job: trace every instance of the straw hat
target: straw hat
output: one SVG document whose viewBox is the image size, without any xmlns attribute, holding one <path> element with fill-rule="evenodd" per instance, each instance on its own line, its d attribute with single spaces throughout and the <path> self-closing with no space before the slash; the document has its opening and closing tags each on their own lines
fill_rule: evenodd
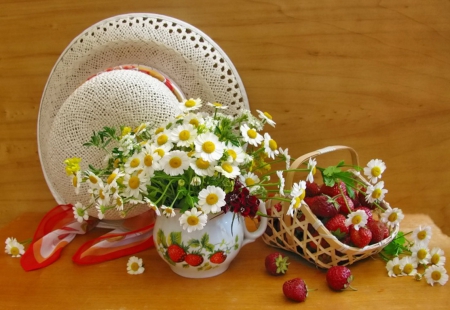
<svg viewBox="0 0 450 310">
<path fill-rule="evenodd" d="M 50 74 L 42 96 L 38 120 L 38 149 L 43 172 L 47 183 L 58 204 L 81 202 L 87 204 L 90 199 L 85 186 L 77 196 L 65 172 L 63 160 L 74 156 L 82 158 L 81 168 L 86 169 L 88 163 L 101 166 L 106 154 L 92 148 L 83 147 L 83 143 L 88 142 L 92 133 L 106 126 L 117 127 L 121 125 L 136 126 L 144 121 L 157 125 L 176 115 L 178 103 L 186 98 L 200 98 L 205 102 L 219 102 L 229 106 L 225 113 L 237 115 L 240 109 L 249 108 L 245 89 L 235 68 L 228 57 L 215 42 L 198 29 L 182 21 L 162 15 L 138 13 L 112 17 L 91 26 L 74 39 L 60 56 Z M 137 207 L 126 216 L 131 217 L 146 211 L 146 207 Z M 105 215 L 105 219 L 120 219 L 118 212 L 111 210 Z M 97 216 L 95 211 L 90 211 L 90 216 Z"/>
</svg>

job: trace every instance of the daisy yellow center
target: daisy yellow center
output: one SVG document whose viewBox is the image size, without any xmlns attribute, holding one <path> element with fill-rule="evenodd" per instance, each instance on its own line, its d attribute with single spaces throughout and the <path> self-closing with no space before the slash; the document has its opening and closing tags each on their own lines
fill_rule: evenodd
<svg viewBox="0 0 450 310">
<path fill-rule="evenodd" d="M 190 132 L 187 130 L 182 130 L 179 134 L 179 136 L 180 140 L 185 141 L 187 141 L 190 137 Z"/>
<path fill-rule="evenodd" d="M 232 164 L 231 166 L 230 164 L 226 162 L 221 165 L 223 170 L 229 173 L 231 173 L 233 170 Z"/>
<path fill-rule="evenodd" d="M 130 133 L 131 132 L 131 128 L 129 127 L 124 127 L 122 130 L 122 136 L 124 136 Z"/>
<path fill-rule="evenodd" d="M 235 159 L 236 161 L 237 155 L 237 154 L 234 150 L 230 149 L 227 150 L 228 155 L 232 157 L 234 161 Z"/>
<path fill-rule="evenodd" d="M 163 149 L 159 148 L 160 149 L 156 149 L 155 152 L 156 153 L 161 157 L 163 157 L 165 155 L 165 151 Z"/>
<path fill-rule="evenodd" d="M 377 177 L 381 174 L 381 169 L 377 166 L 376 166 L 372 168 L 371 171 L 372 176 Z"/>
<path fill-rule="evenodd" d="M 202 147 L 203 151 L 209 154 L 209 153 L 213 153 L 215 149 L 215 144 L 213 142 L 209 141 L 208 141 L 206 142 L 202 145 Z"/>
<path fill-rule="evenodd" d="M 245 181 L 245 182 L 247 186 L 251 186 L 255 184 L 255 182 L 252 178 L 248 177 L 250 178 L 246 178 Z"/>
<path fill-rule="evenodd" d="M 275 140 L 271 139 L 268 144 L 269 144 L 269 148 L 273 151 L 277 150 L 277 144 Z"/>
<path fill-rule="evenodd" d="M 300 201 L 304 199 L 305 198 L 305 194 L 306 194 L 304 190 L 298 197 Z"/>
<path fill-rule="evenodd" d="M 396 275 L 400 275 L 402 272 L 401 268 L 400 270 L 400 265 L 395 265 L 392 270 L 393 270 L 394 274 Z"/>
<path fill-rule="evenodd" d="M 74 187 L 77 187 L 78 185 L 78 180 L 77 176 L 74 176 L 72 180 L 72 183 Z"/>
<path fill-rule="evenodd" d="M 139 268 L 139 264 L 137 262 L 133 262 L 130 267 L 130 269 L 136 272 L 136 270 L 137 272 Z"/>
<path fill-rule="evenodd" d="M 420 240 L 424 240 L 427 236 L 427 232 L 423 230 L 419 232 L 418 231 L 417 238 Z"/>
<path fill-rule="evenodd" d="M 263 113 L 265 117 L 266 116 L 268 119 L 272 120 L 272 118 L 271 114 L 267 113 L 269 112 L 265 112 Z"/>
<path fill-rule="evenodd" d="M 130 165 L 131 168 L 135 168 L 139 166 L 140 162 L 140 159 L 139 158 L 135 158 L 131 160 Z"/>
<path fill-rule="evenodd" d="M 190 120 L 189 123 L 190 124 L 194 126 L 194 127 L 198 127 L 199 123 L 198 119 L 193 118 L 193 119 Z"/>
<path fill-rule="evenodd" d="M 116 173 L 112 173 L 107 179 L 107 183 L 110 184 L 113 182 L 117 175 Z"/>
<path fill-rule="evenodd" d="M 203 158 L 198 158 L 196 161 L 196 166 L 201 169 L 205 169 L 209 168 L 210 164 L 209 162 L 202 159 Z"/>
<path fill-rule="evenodd" d="M 353 216 L 352 220 L 352 224 L 356 225 L 360 224 L 362 220 L 362 216 L 360 215 L 356 215 L 354 216 Z"/>
<path fill-rule="evenodd" d="M 417 253 L 417 257 L 421 260 L 426 258 L 427 254 L 427 251 L 424 249 L 420 249 Z"/>
<path fill-rule="evenodd" d="M 250 139 L 255 139 L 257 136 L 257 132 L 253 129 L 249 129 L 247 132 L 248 137 L 252 138 Z"/>
<path fill-rule="evenodd" d="M 172 168 L 179 168 L 181 166 L 182 162 L 181 158 L 177 157 L 174 157 L 170 159 L 169 164 Z"/>
<path fill-rule="evenodd" d="M 432 264 L 436 264 L 435 265 L 439 263 L 440 259 L 440 255 L 437 253 L 435 253 L 431 258 L 431 260 Z"/>
<path fill-rule="evenodd" d="M 219 102 L 215 102 L 212 104 L 216 107 L 220 107 L 218 108 L 222 107 L 222 104 L 218 103 Z"/>
<path fill-rule="evenodd" d="M 206 203 L 209 205 L 214 205 L 218 202 L 219 198 L 218 197 L 215 193 L 210 193 L 206 198 Z"/>
<path fill-rule="evenodd" d="M 97 184 L 98 181 L 96 177 L 92 175 L 89 176 L 89 181 L 93 184 Z"/>
<path fill-rule="evenodd" d="M 149 154 L 147 154 L 144 158 L 144 163 L 146 167 L 151 167 L 153 163 L 153 157 Z"/>
<path fill-rule="evenodd" d="M 198 217 L 194 215 L 190 215 L 187 219 L 187 223 L 191 226 L 195 226 L 199 223 L 199 219 Z"/>
<path fill-rule="evenodd" d="M 10 250 L 11 255 L 19 255 L 20 251 L 19 251 L 18 247 L 12 247 Z"/>
<path fill-rule="evenodd" d="M 158 145 L 165 145 L 163 144 L 167 143 L 168 139 L 167 135 L 163 134 L 161 135 L 157 138 L 157 141 Z"/>
<path fill-rule="evenodd" d="M 377 199 L 379 199 L 382 193 L 381 189 L 378 188 L 376 189 L 372 192 L 372 198 Z"/>
<path fill-rule="evenodd" d="M 314 167 L 316 166 L 312 167 L 311 172 L 314 176 L 316 173 L 316 167 Z"/>
<path fill-rule="evenodd" d="M 437 271 L 433 271 L 431 274 L 431 278 L 435 281 L 439 281 L 441 277 L 441 273 L 440 272 L 436 270 Z"/>
<path fill-rule="evenodd" d="M 403 272 L 407 274 L 410 274 L 414 269 L 413 265 L 411 264 L 406 264 L 403 269 Z"/>
<path fill-rule="evenodd" d="M 128 182 L 129 187 L 132 189 L 137 189 L 139 187 L 140 183 L 140 179 L 136 176 L 132 176 L 132 178 L 131 176 Z"/>
<path fill-rule="evenodd" d="M 165 213 L 170 215 L 171 213 L 172 215 L 173 209 L 169 208 L 168 208 L 166 208 L 165 211 Z"/>
<path fill-rule="evenodd" d="M 193 151 L 188 152 L 187 155 L 188 157 L 192 157 L 195 153 L 194 149 Z"/>
<path fill-rule="evenodd" d="M 302 200 L 300 196 L 298 197 L 296 197 L 295 200 L 294 208 L 297 209 L 300 207 L 301 200 Z"/>
<path fill-rule="evenodd" d="M 391 222 L 395 222 L 397 219 L 397 213 L 394 212 L 392 213 L 388 216 L 388 220 Z"/>
<path fill-rule="evenodd" d="M 114 168 L 118 168 L 120 162 L 120 158 L 119 160 L 118 158 L 114 160 L 113 166 Z"/>
<path fill-rule="evenodd" d="M 190 99 L 185 102 L 185 106 L 188 108 L 194 107 L 196 104 L 196 102 L 194 100 Z"/>
<path fill-rule="evenodd" d="M 118 206 L 122 206 L 122 199 L 119 197 L 117 197 L 116 200 L 116 205 Z"/>
<path fill-rule="evenodd" d="M 164 131 L 164 128 L 162 127 L 160 127 L 156 129 L 155 132 L 156 135 Z"/>
<path fill-rule="evenodd" d="M 101 190 L 100 188 L 99 192 L 99 196 L 101 199 L 105 199 L 105 196 L 102 188 Z"/>
</svg>

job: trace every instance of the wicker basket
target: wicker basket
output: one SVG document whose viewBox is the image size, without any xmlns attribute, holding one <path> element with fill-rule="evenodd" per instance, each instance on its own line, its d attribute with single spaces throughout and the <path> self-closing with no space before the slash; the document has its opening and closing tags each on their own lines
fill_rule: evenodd
<svg viewBox="0 0 450 310">
<path fill-rule="evenodd" d="M 286 215 L 290 203 L 282 203 L 282 209 L 279 211 L 272 206 L 279 202 L 276 200 L 269 200 L 267 207 L 273 217 L 268 219 L 268 226 L 263 238 L 264 242 L 271 246 L 277 247 L 297 254 L 318 266 L 318 267 L 327 269 L 333 266 L 340 265 L 348 265 L 377 253 L 385 246 L 392 241 L 399 231 L 399 224 L 391 229 L 389 237 L 378 243 L 369 245 L 363 248 L 352 247 L 345 244 L 340 241 L 334 236 L 330 232 L 319 219 L 315 216 L 307 205 L 302 203 L 297 215 L 293 217 Z M 312 158 L 322 154 L 339 150 L 348 150 L 351 155 L 353 165 L 358 165 L 358 156 L 354 149 L 344 146 L 332 146 L 303 155 L 296 159 L 291 166 L 291 169 L 295 169 Z M 295 172 L 289 172 L 286 177 L 286 181 L 285 188 L 291 188 L 293 183 Z M 356 178 L 368 184 L 368 183 L 357 171 L 351 170 Z M 382 201 L 380 205 L 386 209 L 390 209 L 389 205 Z"/>
</svg>

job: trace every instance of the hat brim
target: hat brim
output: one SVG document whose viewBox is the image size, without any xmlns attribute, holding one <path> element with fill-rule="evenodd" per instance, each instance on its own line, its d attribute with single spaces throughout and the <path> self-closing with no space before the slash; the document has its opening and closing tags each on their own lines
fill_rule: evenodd
<svg viewBox="0 0 450 310">
<path fill-rule="evenodd" d="M 52 151 L 47 145 L 54 120 L 63 104 L 72 93 L 91 76 L 112 67 L 127 64 L 139 64 L 155 68 L 163 73 L 175 82 L 187 98 L 200 98 L 204 101 L 219 102 L 230 107 L 223 112 L 236 116 L 241 109 L 250 109 L 245 89 L 236 69 L 227 55 L 212 39 L 190 24 L 168 16 L 146 13 L 132 13 L 108 18 L 93 25 L 84 31 L 71 42 L 59 57 L 48 78 L 41 100 L 37 131 L 39 156 L 45 179 L 54 198 L 60 204 L 75 203 L 70 201 L 65 201 L 53 186 L 54 182 L 59 182 L 63 180 L 50 180 L 47 173 Z"/>
</svg>

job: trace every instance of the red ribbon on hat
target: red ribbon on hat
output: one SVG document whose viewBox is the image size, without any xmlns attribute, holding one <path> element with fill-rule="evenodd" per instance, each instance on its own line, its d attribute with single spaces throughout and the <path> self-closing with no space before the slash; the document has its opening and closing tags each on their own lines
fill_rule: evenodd
<svg viewBox="0 0 450 310">
<path fill-rule="evenodd" d="M 58 205 L 47 213 L 41 221 L 35 233 L 31 244 L 22 257 L 20 262 L 24 270 L 29 271 L 39 269 L 48 266 L 57 260 L 60 256 L 62 250 L 66 246 L 74 239 L 77 234 L 84 234 L 95 228 L 100 222 L 99 220 L 91 217 L 87 220 L 80 223 L 73 216 L 73 206 L 69 204 L 67 205 Z M 155 215 L 152 209 L 135 217 L 120 221 L 114 223 L 115 228 L 110 232 L 100 237 L 85 243 L 78 250 L 73 257 L 73 261 L 78 264 L 90 264 L 97 263 L 140 252 L 153 246 L 153 230 Z"/>
</svg>

